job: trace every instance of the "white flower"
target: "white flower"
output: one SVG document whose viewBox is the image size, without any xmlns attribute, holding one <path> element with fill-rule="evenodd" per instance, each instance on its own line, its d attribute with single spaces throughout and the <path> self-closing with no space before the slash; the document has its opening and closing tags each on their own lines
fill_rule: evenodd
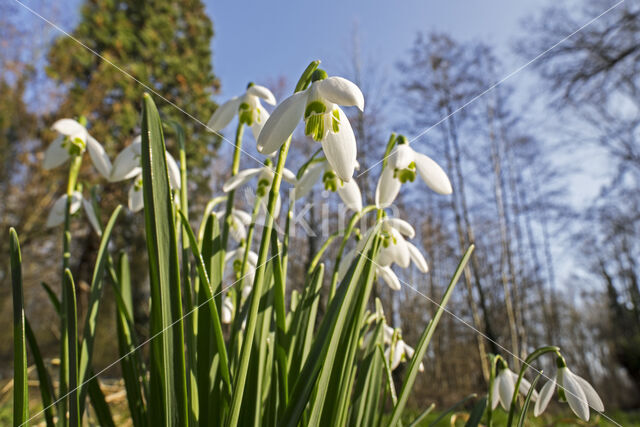
<svg viewBox="0 0 640 427">
<path fill-rule="evenodd" d="M 493 382 L 491 407 L 495 409 L 499 402 L 505 411 L 509 411 L 515 388 L 515 384 L 519 376 L 507 367 L 502 368 Z M 518 392 L 526 396 L 529 391 L 531 386 L 530 382 L 523 377 L 521 380 Z M 531 400 L 535 402 L 538 398 L 538 394 L 534 389 Z"/>
<path fill-rule="evenodd" d="M 91 203 L 83 198 L 81 192 L 75 191 L 71 195 L 70 215 L 75 214 L 82 206 L 90 224 L 97 234 L 101 236 L 101 231 L 98 222 L 96 214 Z M 55 227 L 64 223 L 67 199 L 67 195 L 65 194 L 56 200 L 56 201 L 49 212 L 46 222 L 46 227 L 49 228 Z"/>
<path fill-rule="evenodd" d="M 141 139 L 138 135 L 130 145 L 126 147 L 116 156 L 111 173 L 108 178 L 111 183 L 134 178 L 134 183 L 130 188 L 128 194 L 128 206 L 130 211 L 135 212 L 140 211 L 144 206 L 144 200 L 142 188 L 141 147 L 142 149 Z M 181 185 L 180 171 L 177 163 L 170 153 L 166 150 L 166 157 L 170 183 L 173 188 L 179 189 Z"/>
<path fill-rule="evenodd" d="M 354 178 L 346 182 L 337 176 L 337 175 L 326 160 L 322 160 L 312 164 L 307 168 L 300 179 L 296 181 L 294 196 L 296 200 L 301 198 L 307 195 L 321 176 L 325 189 L 329 191 L 337 192 L 340 197 L 346 206 L 353 211 L 358 212 L 362 210 L 362 198 L 360 190 Z"/>
<path fill-rule="evenodd" d="M 98 236 L 102 236 L 102 231 L 100 227 L 96 212 L 95 211 L 92 202 L 88 200 L 83 198 L 82 201 L 82 205 L 88 220 L 90 224 Z"/>
<path fill-rule="evenodd" d="M 553 395 L 557 384 L 563 391 L 569 406 L 576 415 L 584 421 L 588 421 L 590 416 L 589 407 L 600 412 L 604 412 L 604 406 L 602 401 L 593 387 L 586 380 L 570 371 L 566 366 L 559 368 L 555 376 L 546 383 L 541 390 L 539 399 L 536 403 L 534 409 L 534 414 L 537 418 L 546 409 Z"/>
<path fill-rule="evenodd" d="M 232 98 L 218 107 L 208 122 L 207 127 L 214 131 L 219 131 L 228 125 L 236 114 L 238 114 L 240 122 L 246 124 L 251 127 L 255 139 L 257 140 L 262 128 L 269 117 L 268 113 L 261 104 L 260 97 L 269 104 L 275 105 L 276 99 L 270 90 L 263 86 L 257 85 L 250 83 L 244 95 Z"/>
<path fill-rule="evenodd" d="M 401 362 L 408 361 L 412 359 L 415 352 L 416 351 L 398 336 L 394 345 L 393 340 L 393 336 L 395 332 L 394 328 L 384 324 L 384 343 L 390 346 L 385 351 L 385 356 L 389 362 L 391 370 L 395 370 Z M 419 371 L 424 373 L 424 364 L 421 362 L 419 366 Z M 392 344 L 393 346 L 393 352 L 392 349 Z"/>
<path fill-rule="evenodd" d="M 243 170 L 229 179 L 223 186 L 223 192 L 230 192 L 251 181 L 254 177 L 258 177 L 258 184 L 256 190 L 256 195 L 262 199 L 267 195 L 271 187 L 275 175 L 275 171 L 271 165 L 270 160 L 267 159 L 264 166 L 260 168 L 251 168 Z M 285 181 L 295 185 L 296 179 L 295 174 L 287 168 L 283 168 L 282 175 Z M 279 214 L 281 206 L 281 199 L 279 193 L 276 202 L 276 206 L 273 214 L 276 218 Z M 261 200 L 261 207 L 266 212 L 266 200 Z"/>
<path fill-rule="evenodd" d="M 385 208 L 392 204 L 396 197 L 402 184 L 408 181 L 413 182 L 416 176 L 416 170 L 422 179 L 431 189 L 440 194 L 450 194 L 452 190 L 451 184 L 446 174 L 440 166 L 428 156 L 417 152 L 412 149 L 402 136 L 402 140 L 388 158 L 388 163 L 381 173 L 376 190 L 375 199 L 377 208 Z"/>
<path fill-rule="evenodd" d="M 255 252 L 249 251 L 245 273 L 240 277 L 240 281 L 245 284 L 242 290 L 242 297 L 246 298 L 249 294 L 251 290 L 255 275 L 256 267 L 257 269 L 258 256 Z M 237 274 L 242 274 L 241 270 L 245 252 L 244 248 L 240 248 L 228 252 L 225 256 L 225 262 L 232 262 L 234 272 Z"/>
<path fill-rule="evenodd" d="M 107 179 L 111 172 L 111 162 L 102 145 L 89 134 L 85 126 L 72 119 L 65 118 L 56 121 L 51 128 L 60 134 L 51 144 L 45 152 L 43 164 L 44 169 L 52 169 L 61 165 L 70 159 L 72 155 L 81 155 L 87 149 L 94 166 L 99 173 Z"/>
<path fill-rule="evenodd" d="M 421 272 L 428 273 L 428 266 L 424 257 L 418 248 L 411 243 L 405 240 L 404 236 L 411 238 L 415 236 L 415 232 L 412 226 L 407 222 L 398 218 L 385 217 L 382 221 L 382 226 L 381 233 L 382 243 L 375 261 L 375 267 L 376 275 L 383 280 L 392 290 L 401 290 L 401 283 L 397 276 L 391 268 L 391 264 L 395 263 L 404 268 L 409 267 L 411 260 Z M 355 255 L 363 250 L 364 245 L 373 229 L 370 229 L 360 241 L 355 249 L 346 254 L 340 265 L 339 270 L 339 278 L 344 277 Z"/>
<path fill-rule="evenodd" d="M 228 296 L 224 296 L 222 301 L 221 314 L 221 320 L 223 324 L 227 324 L 231 323 L 233 314 L 234 307 L 232 300 Z"/>
<path fill-rule="evenodd" d="M 355 137 L 348 119 L 338 105 L 347 106 L 357 106 L 360 110 L 364 110 L 364 98 L 362 93 L 356 85 L 342 77 L 326 77 L 326 73 L 321 70 L 317 70 L 313 73 L 311 85 L 305 90 L 294 94 L 278 105 L 265 125 L 258 139 L 258 150 L 264 154 L 271 154 L 278 150 L 287 139 L 292 134 L 300 120 L 304 118 L 306 135 L 321 143 L 325 155 L 334 170 L 343 181 L 348 182 L 352 177 L 356 164 L 356 154 L 357 150 Z"/>
<path fill-rule="evenodd" d="M 232 238 L 238 243 L 246 239 L 247 235 L 247 228 L 251 223 L 252 219 L 250 214 L 246 212 L 239 209 L 233 208 L 230 215 L 229 222 L 230 220 L 229 232 Z M 221 218 L 219 219 L 224 220 L 225 211 L 221 210 L 222 211 L 215 212 L 216 217 Z"/>
</svg>

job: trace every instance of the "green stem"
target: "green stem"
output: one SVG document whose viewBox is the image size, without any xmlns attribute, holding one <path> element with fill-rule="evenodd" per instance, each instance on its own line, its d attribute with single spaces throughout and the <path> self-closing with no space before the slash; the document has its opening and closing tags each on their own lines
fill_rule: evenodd
<svg viewBox="0 0 640 427">
<path fill-rule="evenodd" d="M 226 209 L 221 237 L 222 247 L 224 253 L 226 251 L 231 218 L 230 217 L 234 202 L 235 190 L 228 192 Z M 236 130 L 235 143 L 235 147 L 232 165 L 231 176 L 237 175 L 240 163 L 240 155 L 242 151 L 242 143 L 244 131 L 244 123 L 239 122 Z M 224 255 L 222 261 L 224 267 Z M 220 272 L 224 272 L 223 268 Z"/>
<path fill-rule="evenodd" d="M 375 209 L 375 206 L 371 205 L 366 207 L 359 212 L 356 212 L 352 217 L 344 233 L 342 241 L 337 254 L 331 281 L 330 288 L 329 299 L 328 304 L 335 295 L 338 278 L 339 267 L 340 265 L 345 247 L 358 221 L 367 213 Z"/>
<path fill-rule="evenodd" d="M 237 370 L 238 374 L 234 386 L 235 391 L 232 402 L 230 416 L 226 425 L 235 427 L 238 423 L 242 401 L 243 391 L 245 386 L 255 331 L 256 327 L 259 304 L 263 289 L 265 271 L 269 249 L 270 237 L 274 220 L 273 213 L 275 209 L 282 178 L 282 173 L 292 138 L 290 136 L 280 149 L 277 166 L 271 187 L 259 253 L 253 288 L 249 297 L 250 307 L 241 353 L 240 363 Z"/>
<path fill-rule="evenodd" d="M 537 349 L 528 355 L 520 370 L 518 378 L 515 384 L 514 392 L 512 398 L 508 417 L 507 426 L 511 426 L 514 418 L 519 387 L 525 372 L 530 366 L 530 364 L 538 358 L 547 353 L 553 352 L 558 353 L 560 349 L 556 346 L 546 346 Z"/>
</svg>

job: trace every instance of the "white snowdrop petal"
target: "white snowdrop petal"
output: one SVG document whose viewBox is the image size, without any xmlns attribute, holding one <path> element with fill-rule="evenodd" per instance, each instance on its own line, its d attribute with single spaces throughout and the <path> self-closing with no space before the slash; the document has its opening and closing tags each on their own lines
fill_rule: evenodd
<svg viewBox="0 0 640 427">
<path fill-rule="evenodd" d="M 354 179 L 353 179 L 348 182 L 344 182 L 342 185 L 338 185 L 337 192 L 344 203 L 348 208 L 356 212 L 360 212 L 363 208 L 362 203 L 362 198 L 360 190 Z"/>
<path fill-rule="evenodd" d="M 420 271 L 424 273 L 428 273 L 428 265 L 423 255 L 417 247 L 410 242 L 407 242 L 407 246 L 411 259 L 415 264 Z"/>
<path fill-rule="evenodd" d="M 339 114 L 339 129 L 337 133 L 329 131 L 327 135 L 321 142 L 324 154 L 332 168 L 343 181 L 348 181 L 352 178 L 356 163 L 357 147 L 354 133 L 348 119 L 342 110 L 338 107 L 336 107 Z"/>
<path fill-rule="evenodd" d="M 500 401 L 499 391 L 499 387 L 500 383 L 499 378 L 495 377 L 493 381 L 492 387 L 491 406 L 492 410 L 496 409 Z"/>
<path fill-rule="evenodd" d="M 136 190 L 136 186 L 135 184 L 130 187 L 128 194 L 128 204 L 129 210 L 133 212 L 137 212 L 143 209 L 144 205 L 144 201 L 142 187 L 138 190 Z M 138 181 L 139 177 L 134 180 Z"/>
<path fill-rule="evenodd" d="M 341 77 L 334 76 L 315 82 L 319 91 L 322 96 L 331 102 L 339 105 L 348 106 L 357 106 L 362 112 L 364 109 L 364 97 L 359 87 L 350 81 Z"/>
<path fill-rule="evenodd" d="M 404 344 L 402 340 L 398 340 L 395 345 L 393 349 L 393 356 L 392 354 L 393 359 L 390 362 L 390 364 L 391 370 L 395 370 L 399 365 L 401 362 L 404 355 Z"/>
<path fill-rule="evenodd" d="M 181 179 L 180 170 L 178 165 L 174 157 L 166 150 L 166 157 L 168 173 L 170 183 L 173 189 L 179 189 L 181 186 Z"/>
<path fill-rule="evenodd" d="M 46 226 L 48 228 L 55 227 L 63 223 L 65 219 L 66 206 L 67 200 L 67 195 L 65 194 L 56 200 L 47 217 Z M 74 192 L 72 196 L 70 208 L 70 213 L 73 214 L 79 209 L 81 205 L 82 195 L 78 192 Z"/>
<path fill-rule="evenodd" d="M 523 377 L 520 382 L 519 391 L 522 395 L 526 396 L 531 388 L 531 384 L 528 380 Z M 531 401 L 536 402 L 538 398 L 538 393 L 535 389 L 532 394 Z M 518 374 L 514 372 L 510 371 L 511 373 L 512 378 L 515 384 L 518 378 Z"/>
<path fill-rule="evenodd" d="M 282 178 L 287 182 L 293 184 L 295 184 L 297 180 L 296 179 L 296 175 L 290 170 L 286 168 L 283 168 L 282 174 Z"/>
<path fill-rule="evenodd" d="M 252 221 L 251 214 L 242 210 L 238 209 L 233 209 L 232 213 L 237 219 L 239 221 L 243 224 L 247 226 L 250 225 Z"/>
<path fill-rule="evenodd" d="M 452 193 L 452 187 L 448 177 L 442 168 L 434 161 L 426 155 L 419 153 L 415 153 L 415 162 L 417 170 L 424 182 L 435 192 L 446 195 Z"/>
<path fill-rule="evenodd" d="M 556 386 L 556 378 L 555 376 L 545 384 L 542 388 L 540 392 L 538 400 L 535 402 L 534 411 L 534 416 L 538 416 L 544 412 L 554 394 Z"/>
<path fill-rule="evenodd" d="M 504 410 L 508 411 L 510 407 L 511 401 L 515 388 L 514 380 L 510 374 L 508 369 L 504 369 L 498 374 L 499 382 L 499 389 L 500 403 Z"/>
<path fill-rule="evenodd" d="M 389 218 L 386 222 L 401 233 L 403 235 L 409 238 L 415 237 L 415 231 L 412 225 L 406 221 L 402 219 L 398 218 Z"/>
<path fill-rule="evenodd" d="M 401 182 L 393 177 L 393 170 L 387 166 L 383 171 L 380 177 L 376 188 L 375 199 L 376 206 L 379 208 L 385 208 L 391 205 L 399 193 L 401 186 Z"/>
<path fill-rule="evenodd" d="M 108 179 L 111 175 L 112 167 L 109 157 L 101 144 L 94 138 L 89 134 L 86 141 L 88 151 L 93 164 L 97 171 L 104 177 Z"/>
<path fill-rule="evenodd" d="M 233 190 L 247 183 L 256 176 L 262 172 L 262 168 L 250 168 L 241 171 L 237 174 L 229 179 L 223 186 L 223 191 L 228 192 Z"/>
<path fill-rule="evenodd" d="M 325 169 L 325 162 L 320 162 L 311 165 L 307 168 L 300 179 L 296 182 L 295 189 L 295 198 L 296 200 L 304 197 L 309 194 L 313 187 L 322 175 Z"/>
<path fill-rule="evenodd" d="M 116 182 L 133 178 L 142 172 L 140 165 L 140 154 L 141 144 L 136 144 L 134 143 L 123 149 L 116 157 L 113 164 L 109 178 L 109 182 Z"/>
<path fill-rule="evenodd" d="M 62 119 L 58 120 L 52 125 L 52 129 L 66 136 L 72 136 L 81 135 L 86 133 L 86 128 L 76 120 L 67 118 Z"/>
<path fill-rule="evenodd" d="M 407 144 L 399 144 L 394 151 L 390 159 L 390 163 L 396 168 L 401 169 L 405 169 L 409 167 L 410 163 L 414 161 L 415 156 L 416 152 Z"/>
<path fill-rule="evenodd" d="M 92 203 L 88 200 L 82 198 L 82 204 L 84 211 L 91 226 L 98 236 L 102 236 L 102 231 L 100 227 L 98 219 Z"/>
<path fill-rule="evenodd" d="M 229 297 L 225 297 L 223 300 L 221 310 L 221 319 L 222 323 L 226 324 L 230 324 L 232 320 L 233 307 L 233 303 Z"/>
<path fill-rule="evenodd" d="M 250 95 L 256 96 L 263 99 L 266 102 L 271 105 L 275 105 L 276 101 L 275 97 L 271 91 L 267 88 L 263 86 L 254 84 L 247 89 L 246 93 Z"/>
<path fill-rule="evenodd" d="M 396 290 L 400 290 L 401 288 L 400 281 L 396 275 L 389 266 L 380 266 L 375 270 L 378 274 L 386 283 L 391 289 Z"/>
<path fill-rule="evenodd" d="M 579 383 L 575 378 L 573 373 L 567 368 L 560 368 L 564 370 L 562 377 L 562 387 L 564 388 L 565 396 L 570 407 L 575 414 L 584 421 L 588 421 L 590 416 L 587 398 L 582 388 Z"/>
<path fill-rule="evenodd" d="M 228 125 L 231 121 L 237 112 L 240 102 L 240 97 L 234 97 L 224 103 L 217 108 L 209 120 L 207 124 L 207 128 L 211 131 L 218 131 L 222 129 Z"/>
<path fill-rule="evenodd" d="M 406 240 L 402 236 L 396 229 L 391 229 L 391 233 L 394 240 L 395 238 L 395 243 L 391 243 L 389 247 L 391 251 L 394 260 L 400 267 L 405 268 L 409 266 L 411 259 L 410 253 L 408 247 Z"/>
<path fill-rule="evenodd" d="M 573 373 L 573 379 L 576 380 L 581 387 L 587 399 L 588 405 L 595 410 L 600 412 L 604 412 L 604 405 L 601 399 L 592 385 L 583 378 Z"/>
<path fill-rule="evenodd" d="M 70 157 L 70 156 L 67 150 L 62 144 L 64 140 L 64 136 L 58 136 L 49 146 L 46 150 L 44 154 L 43 167 L 46 171 L 57 167 L 65 163 Z"/>
<path fill-rule="evenodd" d="M 282 145 L 291 135 L 300 121 L 303 115 L 308 93 L 307 91 L 303 91 L 294 94 L 278 105 L 266 122 L 258 138 L 258 150 L 263 154 L 271 154 L 278 150 Z"/>
</svg>

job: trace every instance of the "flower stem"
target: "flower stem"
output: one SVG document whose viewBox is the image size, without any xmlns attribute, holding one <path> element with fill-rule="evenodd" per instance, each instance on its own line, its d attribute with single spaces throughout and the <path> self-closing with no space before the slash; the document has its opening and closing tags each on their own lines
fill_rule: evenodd
<svg viewBox="0 0 640 427">
<path fill-rule="evenodd" d="M 345 247 L 358 221 L 367 213 L 375 209 L 376 207 L 372 205 L 366 207 L 359 212 L 356 212 L 352 217 L 344 233 L 342 241 L 337 254 L 331 281 L 330 288 L 329 299 L 327 304 L 329 304 L 331 300 L 335 295 L 338 278 L 339 267 Z"/>
<path fill-rule="evenodd" d="M 231 190 L 228 194 L 224 221 L 221 236 L 221 240 L 223 252 L 226 252 L 231 218 L 230 217 L 234 202 L 235 190 Z M 242 145 L 244 130 L 244 123 L 239 122 L 236 130 L 235 143 L 235 147 L 231 172 L 231 177 L 238 174 L 240 162 L 240 155 L 242 151 Z M 224 270 L 224 256 L 221 257 L 223 265 L 221 269 L 221 274 Z"/>
</svg>

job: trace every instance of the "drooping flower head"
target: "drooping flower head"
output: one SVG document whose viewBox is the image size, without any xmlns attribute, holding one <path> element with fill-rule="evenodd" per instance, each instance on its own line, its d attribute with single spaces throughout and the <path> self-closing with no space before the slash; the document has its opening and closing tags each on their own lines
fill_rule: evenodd
<svg viewBox="0 0 640 427">
<path fill-rule="evenodd" d="M 265 87 L 249 82 L 246 92 L 242 95 L 230 99 L 218 107 L 208 122 L 207 127 L 214 131 L 219 131 L 228 125 L 237 113 L 240 123 L 247 124 L 251 129 L 256 141 L 264 125 L 269 118 L 269 114 L 261 104 L 260 99 L 271 105 L 275 105 L 276 101 L 275 97 L 271 91 Z"/>
<path fill-rule="evenodd" d="M 296 181 L 295 188 L 295 200 L 299 199 L 307 195 L 311 190 L 315 184 L 321 177 L 325 190 L 335 192 L 336 191 L 346 206 L 353 211 L 358 212 L 362 210 L 362 198 L 360 190 L 354 179 L 346 182 L 339 178 L 326 159 L 322 159 L 309 165 L 299 180 Z"/>
<path fill-rule="evenodd" d="M 496 369 L 499 370 L 497 375 L 493 382 L 491 407 L 494 409 L 500 404 L 505 411 L 509 411 L 515 389 L 515 385 L 519 376 L 509 369 L 506 363 L 501 358 Z M 519 393 L 526 396 L 531 388 L 530 382 L 524 378 L 522 378 L 519 387 Z M 538 398 L 538 393 L 534 390 L 532 394 L 531 400 L 536 402 Z"/>
<path fill-rule="evenodd" d="M 59 136 L 51 143 L 45 152 L 43 166 L 47 170 L 55 168 L 65 163 L 73 156 L 82 155 L 87 149 L 95 169 L 104 177 L 108 178 L 111 172 L 112 165 L 108 156 L 101 144 L 89 134 L 85 126 L 73 119 L 64 118 L 57 121 L 52 125 L 52 129 L 58 132 Z"/>
<path fill-rule="evenodd" d="M 287 139 L 292 134 L 300 120 L 304 118 L 305 128 L 305 134 L 321 144 L 325 155 L 332 168 L 343 181 L 348 182 L 352 177 L 356 164 L 356 156 L 357 148 L 354 134 L 350 124 L 345 114 L 339 106 L 357 106 L 360 110 L 364 110 L 364 97 L 359 88 L 353 83 L 341 77 L 328 77 L 325 71 L 318 69 L 312 75 L 312 84 L 303 91 L 295 93 L 278 105 L 265 125 L 258 139 L 258 150 L 264 154 L 271 154 L 278 150 Z"/>
<path fill-rule="evenodd" d="M 128 206 L 130 211 L 137 212 L 141 210 L 144 206 L 144 198 L 142 188 L 143 181 L 142 177 L 141 156 L 142 145 L 140 136 L 138 135 L 130 145 L 126 147 L 116 156 L 111 173 L 108 178 L 110 182 L 117 182 L 133 178 L 134 181 L 128 192 Z M 166 151 L 167 166 L 170 185 L 175 189 L 179 189 L 181 185 L 180 175 L 180 171 L 176 161 L 170 153 Z"/>
<path fill-rule="evenodd" d="M 557 385 L 560 391 L 564 396 L 572 411 L 580 418 L 585 421 L 588 421 L 590 417 L 590 407 L 599 412 L 604 412 L 604 407 L 603 402 L 591 384 L 581 377 L 572 372 L 567 366 L 563 358 L 560 355 L 557 359 L 557 370 L 556 375 L 547 382 L 541 390 L 539 399 L 536 403 L 534 409 L 534 414 L 536 417 L 543 413 L 550 401 L 555 391 Z"/>
<path fill-rule="evenodd" d="M 98 235 L 102 234 L 97 217 L 96 213 L 91 202 L 83 198 L 82 194 L 78 191 L 74 191 L 71 196 L 69 215 L 75 214 L 80 208 L 82 206 L 89 222 L 93 229 Z M 65 215 L 67 203 L 67 195 L 65 194 L 58 198 L 49 212 L 46 222 L 46 227 L 49 228 L 55 227 L 62 224 L 65 220 Z"/>
<path fill-rule="evenodd" d="M 440 166 L 429 157 L 412 149 L 404 136 L 400 135 L 398 138 L 398 145 L 388 157 L 388 161 L 382 172 L 377 185 L 375 197 L 376 207 L 383 208 L 390 206 L 398 195 L 401 185 L 407 182 L 413 182 L 418 174 L 427 185 L 434 191 L 440 194 L 450 194 L 452 190 L 451 184 L 446 174 Z"/>
</svg>

